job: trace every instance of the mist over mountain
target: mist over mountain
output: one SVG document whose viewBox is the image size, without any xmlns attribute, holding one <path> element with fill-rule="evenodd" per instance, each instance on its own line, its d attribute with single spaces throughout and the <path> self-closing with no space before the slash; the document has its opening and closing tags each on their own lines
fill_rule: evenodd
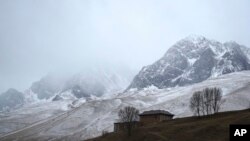
<svg viewBox="0 0 250 141">
<path fill-rule="evenodd" d="M 23 93 L 20 92 L 15 89 L 11 88 L 9 89 L 5 92 L 1 94 L 0 95 L 0 111 L 8 111 L 14 108 L 18 108 L 19 107 L 23 104 L 24 104 L 24 97 Z"/>
<path fill-rule="evenodd" d="M 56 95 L 67 95 L 75 98 L 73 99 L 92 97 L 90 96 L 95 96 L 99 97 L 105 95 L 110 95 L 115 93 L 122 92 L 129 84 L 134 76 L 135 72 L 131 70 L 124 67 L 122 68 L 117 68 L 115 67 L 111 68 L 98 67 L 94 68 L 90 68 L 77 73 L 65 75 L 49 74 L 38 81 L 34 82 L 27 93 L 32 93 L 33 95 L 37 95 L 38 99 L 48 99 Z"/>
<path fill-rule="evenodd" d="M 111 97 L 125 90 L 128 86 L 137 72 L 126 67 L 119 67 L 113 66 L 112 68 L 101 66 L 95 66 L 76 72 L 69 73 L 61 72 L 57 72 L 49 73 L 37 81 L 32 83 L 32 85 L 23 92 L 19 92 L 14 89 L 10 89 L 0 95 L 0 111 L 9 111 L 27 104 L 35 103 L 43 101 L 51 101 L 66 100 L 77 101 L 80 99 L 85 100 L 92 99 L 96 97 Z"/>
<path fill-rule="evenodd" d="M 237 43 L 232 41 L 230 42 L 221 43 L 217 41 L 208 39 L 202 36 L 197 36 L 193 35 L 185 38 L 179 41 L 171 47 L 168 50 L 163 57 L 151 65 L 142 68 L 142 70 L 135 77 L 128 89 L 135 88 L 141 89 L 152 85 L 159 88 L 163 88 L 179 86 L 183 86 L 204 81 L 204 80 L 215 77 L 225 74 L 245 70 L 249 70 L 250 68 L 249 57 L 248 59 L 250 49 Z"/>
<path fill-rule="evenodd" d="M 63 86 L 66 79 L 60 76 L 58 76 L 55 74 L 49 74 L 44 77 L 43 77 L 39 80 L 35 82 L 33 82 L 30 88 L 31 91 L 36 94 L 39 99 L 47 99 L 54 95 L 54 94 L 62 89 Z"/>
</svg>

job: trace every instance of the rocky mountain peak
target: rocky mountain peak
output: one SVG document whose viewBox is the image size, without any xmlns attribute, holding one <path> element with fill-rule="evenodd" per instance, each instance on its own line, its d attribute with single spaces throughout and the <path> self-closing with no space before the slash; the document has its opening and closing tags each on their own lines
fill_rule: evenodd
<svg viewBox="0 0 250 141">
<path fill-rule="evenodd" d="M 133 88 L 139 88 L 139 89 L 153 85 L 159 88 L 182 86 L 186 85 L 200 82 L 205 80 L 211 77 L 216 77 L 223 74 L 250 69 L 249 58 L 248 60 L 249 53 L 249 49 L 235 42 L 231 42 L 221 43 L 217 41 L 208 39 L 202 36 L 192 35 L 179 41 L 168 49 L 164 56 L 153 64 L 145 67 L 137 74 L 128 89 Z"/>
</svg>

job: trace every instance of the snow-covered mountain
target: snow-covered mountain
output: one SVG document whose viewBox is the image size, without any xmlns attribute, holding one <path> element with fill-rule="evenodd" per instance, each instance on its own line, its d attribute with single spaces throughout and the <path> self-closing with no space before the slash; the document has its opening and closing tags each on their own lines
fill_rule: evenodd
<svg viewBox="0 0 250 141">
<path fill-rule="evenodd" d="M 42 78 L 38 81 L 32 83 L 31 87 L 21 93 L 14 89 L 10 89 L 4 93 L 0 94 L 0 112 L 9 111 L 14 109 L 19 108 L 27 104 L 42 102 L 47 101 L 51 101 L 70 100 L 71 102 L 92 100 L 100 97 L 105 98 L 111 97 L 125 90 L 128 86 L 135 75 L 135 71 L 131 70 L 126 67 L 114 67 L 110 68 L 106 67 L 96 66 L 84 70 L 77 73 L 68 73 L 58 72 L 50 73 Z"/>
<path fill-rule="evenodd" d="M 145 88 L 141 90 L 130 90 L 117 96 L 114 98 L 93 100 L 84 102 L 83 104 L 76 108 L 69 108 L 67 111 L 67 101 L 44 102 L 43 104 L 30 105 L 2 116 L 0 122 L 1 140 L 14 140 L 18 138 L 18 140 L 75 140 L 77 141 L 101 135 L 103 130 L 109 131 L 113 131 L 113 124 L 118 118 L 117 114 L 119 110 L 125 106 L 133 106 L 139 109 L 140 111 L 158 109 L 167 110 L 176 115 L 175 118 L 180 117 L 191 116 L 192 114 L 189 108 L 189 100 L 194 91 L 201 90 L 207 87 L 220 87 L 223 92 L 223 101 L 225 100 L 221 107 L 221 111 L 225 111 L 245 109 L 249 107 L 250 99 L 249 90 L 250 92 L 250 71 L 243 71 L 222 75 L 216 78 L 212 78 L 199 83 L 187 86 L 161 89 L 154 87 Z M 6 133 L 11 131 L 16 130 L 18 131 L 7 134 Z M 39 117 L 37 118 L 30 118 L 32 117 Z M 62 107 L 66 107 L 63 110 Z"/>
<path fill-rule="evenodd" d="M 235 42 L 231 42 L 221 43 L 217 41 L 208 39 L 204 37 L 200 36 L 189 36 L 179 41 L 171 47 L 168 50 L 162 58 L 153 64 L 142 68 L 142 70 L 135 77 L 128 89 L 135 88 L 141 89 L 152 85 L 160 88 L 164 88 L 178 86 L 182 86 L 195 83 L 201 82 L 207 79 L 212 77 L 216 77 L 223 74 L 245 70 L 249 70 L 250 68 L 249 55 L 250 57 L 250 49 L 244 46 L 240 45 Z"/>
<path fill-rule="evenodd" d="M 111 95 L 123 91 L 128 86 L 132 79 L 134 75 L 133 71 L 117 69 L 97 68 L 99 69 L 91 69 L 82 71 L 82 72 L 71 75 L 65 76 L 66 75 L 49 74 L 38 81 L 33 83 L 29 90 L 26 91 L 26 95 L 37 95 L 37 99 L 50 99 L 54 96 L 53 100 L 57 100 L 63 98 L 75 99 L 82 98 L 89 98 L 93 96 L 99 97 L 105 95 Z"/>
</svg>

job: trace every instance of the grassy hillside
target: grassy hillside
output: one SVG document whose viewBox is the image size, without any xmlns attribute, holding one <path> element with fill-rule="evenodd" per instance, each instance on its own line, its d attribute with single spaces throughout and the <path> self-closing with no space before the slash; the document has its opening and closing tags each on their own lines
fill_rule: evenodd
<svg viewBox="0 0 250 141">
<path fill-rule="evenodd" d="M 219 113 L 214 115 L 199 118 L 195 117 L 181 118 L 163 122 L 145 127 L 141 127 L 137 129 L 135 129 L 132 136 L 128 137 L 123 133 L 110 133 L 104 136 L 89 140 L 90 141 L 202 141 L 229 141 L 229 124 L 250 124 L 250 110 L 249 110 L 236 111 Z"/>
</svg>

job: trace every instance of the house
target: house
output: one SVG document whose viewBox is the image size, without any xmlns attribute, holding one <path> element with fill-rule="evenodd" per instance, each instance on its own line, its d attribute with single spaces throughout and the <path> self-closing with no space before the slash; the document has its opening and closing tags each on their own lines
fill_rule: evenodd
<svg viewBox="0 0 250 141">
<path fill-rule="evenodd" d="M 159 122 L 166 120 L 170 120 L 173 119 L 174 115 L 171 113 L 167 111 L 161 110 L 151 110 L 149 111 L 145 111 L 139 115 L 140 117 L 140 121 L 143 125 L 152 123 Z"/>
<path fill-rule="evenodd" d="M 125 127 L 128 125 L 128 122 L 116 122 L 118 123 L 114 123 L 114 132 L 124 131 L 128 128 Z M 134 128 L 139 127 L 141 123 L 138 121 L 133 121 L 131 124 L 132 128 Z"/>
<path fill-rule="evenodd" d="M 160 122 L 165 120 L 169 120 L 173 119 L 173 117 L 174 115 L 167 111 L 161 110 L 153 110 L 149 111 L 145 111 L 138 116 L 140 116 L 140 120 L 138 121 L 133 121 L 132 124 L 132 128 L 134 128 L 145 125 L 153 123 Z M 116 122 L 118 123 L 114 123 L 114 132 L 125 131 L 126 129 L 127 124 L 128 126 L 128 122 Z"/>
</svg>

